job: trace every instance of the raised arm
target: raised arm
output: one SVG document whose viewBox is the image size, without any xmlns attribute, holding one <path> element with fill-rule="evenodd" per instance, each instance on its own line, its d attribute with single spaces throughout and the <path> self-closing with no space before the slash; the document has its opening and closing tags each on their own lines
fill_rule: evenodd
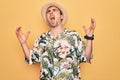
<svg viewBox="0 0 120 80">
<path fill-rule="evenodd" d="M 22 33 L 21 28 L 22 27 L 17 27 L 16 30 L 16 35 L 21 45 L 24 52 L 25 56 L 28 60 L 30 60 L 29 53 L 30 55 L 30 51 L 28 47 L 27 42 L 26 42 L 30 33 L 30 31 L 29 31 L 25 34 Z"/>
<path fill-rule="evenodd" d="M 86 44 L 85 55 L 88 61 L 89 61 L 91 56 L 92 50 L 93 45 L 92 47 L 92 41 L 94 38 L 94 32 L 96 25 L 95 19 L 91 18 L 91 24 L 89 28 L 85 28 L 87 27 L 83 26 L 86 36 L 85 39 L 86 37 Z"/>
</svg>

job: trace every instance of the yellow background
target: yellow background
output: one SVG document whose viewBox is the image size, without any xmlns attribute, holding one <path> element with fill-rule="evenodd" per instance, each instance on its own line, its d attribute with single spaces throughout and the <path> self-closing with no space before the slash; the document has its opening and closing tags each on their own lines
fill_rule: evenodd
<svg viewBox="0 0 120 80">
<path fill-rule="evenodd" d="M 46 2 L 53 1 L 60 3 L 67 9 L 69 18 L 67 23 L 65 26 L 66 28 L 73 29 L 79 32 L 82 36 L 82 38 L 85 34 L 82 27 L 84 25 L 89 26 L 90 24 L 90 18 L 92 17 L 96 19 L 97 25 L 95 32 L 95 36 L 93 53 L 94 53 L 94 57 L 92 60 L 92 64 L 81 64 L 81 72 L 82 80 L 120 80 L 120 29 L 120 0 L 0 0 L 0 80 L 38 80 L 39 76 L 39 64 L 32 65 L 28 65 L 24 63 L 24 55 L 21 47 L 16 36 L 15 31 L 17 26 L 22 26 L 22 29 L 24 33 L 28 31 L 32 31 L 27 41 L 31 49 L 34 42 L 34 41 L 38 35 L 48 30 L 49 28 L 43 21 L 41 17 L 41 6 L 45 4 Z"/>
</svg>

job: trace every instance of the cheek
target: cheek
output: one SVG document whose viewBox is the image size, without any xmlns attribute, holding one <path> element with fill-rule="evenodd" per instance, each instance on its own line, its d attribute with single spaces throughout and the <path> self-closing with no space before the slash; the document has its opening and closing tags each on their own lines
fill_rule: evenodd
<svg viewBox="0 0 120 80">
<path fill-rule="evenodd" d="M 55 14 L 56 17 L 59 18 L 60 18 L 60 15 L 59 14 Z"/>
<path fill-rule="evenodd" d="M 47 13 L 46 17 L 47 21 L 49 19 L 49 15 Z"/>
</svg>

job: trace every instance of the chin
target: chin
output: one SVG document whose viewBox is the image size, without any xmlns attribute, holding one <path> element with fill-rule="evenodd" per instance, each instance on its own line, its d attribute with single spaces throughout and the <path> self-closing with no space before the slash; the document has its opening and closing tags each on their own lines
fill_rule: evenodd
<svg viewBox="0 0 120 80">
<path fill-rule="evenodd" d="M 56 28 L 58 26 L 49 26 L 52 28 Z"/>
<path fill-rule="evenodd" d="M 49 24 L 50 27 L 53 28 L 57 27 L 56 23 L 55 25 L 53 24 Z"/>
</svg>

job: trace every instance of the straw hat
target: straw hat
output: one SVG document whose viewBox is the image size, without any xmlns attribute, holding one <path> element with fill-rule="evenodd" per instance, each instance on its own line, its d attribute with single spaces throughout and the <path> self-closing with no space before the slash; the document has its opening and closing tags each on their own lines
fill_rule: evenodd
<svg viewBox="0 0 120 80">
<path fill-rule="evenodd" d="M 46 4 L 42 7 L 41 14 L 42 15 L 44 22 L 45 20 L 45 23 L 49 25 L 49 23 L 47 21 L 46 16 L 46 12 L 49 7 L 54 6 L 58 8 L 59 8 L 59 9 L 62 13 L 63 17 L 64 17 L 62 21 L 62 25 L 64 25 L 67 21 L 68 16 L 67 18 L 67 13 L 65 9 L 65 7 L 64 9 L 61 5 L 54 2 L 50 2 Z"/>
</svg>

